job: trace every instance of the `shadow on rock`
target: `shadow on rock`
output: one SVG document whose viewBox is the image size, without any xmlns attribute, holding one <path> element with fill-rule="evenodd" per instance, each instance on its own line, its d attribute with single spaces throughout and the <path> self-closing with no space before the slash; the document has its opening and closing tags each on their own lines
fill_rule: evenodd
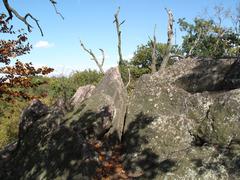
<svg viewBox="0 0 240 180">
<path fill-rule="evenodd" d="M 75 121 L 73 121 L 69 124 L 63 123 L 57 127 L 51 128 L 49 126 L 49 117 L 36 122 L 26 132 L 17 151 L 13 152 L 6 164 L 0 164 L 1 166 L 0 179 L 45 179 L 93 179 L 96 175 L 96 169 L 100 166 L 99 155 L 94 146 L 91 142 L 94 142 L 98 139 L 102 139 L 107 131 L 110 129 L 111 119 L 108 113 L 108 108 L 104 107 L 100 112 L 87 111 Z M 113 133 L 111 137 L 113 140 L 117 133 Z"/>
<path fill-rule="evenodd" d="M 149 148 L 142 148 L 142 145 L 147 144 L 149 143 L 148 138 L 141 131 L 149 125 L 156 118 L 145 115 L 141 113 L 136 116 L 136 118 L 133 122 L 129 124 L 128 128 L 129 129 L 125 132 L 123 141 L 124 147 L 124 152 L 123 150 L 124 158 L 124 165 L 127 171 L 131 172 L 132 176 L 137 178 L 144 179 L 151 179 L 156 178 L 156 176 L 162 173 L 173 172 L 176 166 L 176 162 L 174 160 L 168 159 L 161 161 L 159 155 L 157 155 L 154 151 Z"/>
<path fill-rule="evenodd" d="M 77 120 L 73 120 L 70 124 L 69 126 L 77 133 L 82 135 L 85 139 L 89 139 L 94 138 L 98 140 L 103 139 L 106 135 L 112 126 L 112 114 L 109 108 L 109 106 L 105 106 L 98 112 L 94 112 L 90 110 L 88 110 L 81 115 Z M 108 139 L 117 143 L 118 141 L 117 137 L 116 136 L 116 131 L 115 133 L 109 134 Z M 73 119 L 77 118 L 73 116 L 72 119 Z"/>
<path fill-rule="evenodd" d="M 240 140 L 232 140 L 228 146 L 224 146 L 216 145 L 212 146 L 214 150 L 211 155 L 208 159 L 208 161 L 203 161 L 205 160 L 199 158 L 193 159 L 191 160 L 197 170 L 198 174 L 201 175 L 205 173 L 211 171 L 215 173 L 213 174 L 219 175 L 219 179 L 222 173 L 227 173 L 230 179 L 238 179 L 240 175 Z"/>
<path fill-rule="evenodd" d="M 197 60 L 198 64 L 195 68 L 192 69 L 192 73 L 190 74 L 185 75 L 177 80 L 176 84 L 180 87 L 191 93 L 196 93 L 206 91 L 225 91 L 239 88 L 240 86 L 240 61 L 236 59 L 220 59 L 216 60 L 202 59 L 201 60 Z"/>
<path fill-rule="evenodd" d="M 33 144 L 33 140 L 28 144 L 32 146 L 23 145 L 15 155 L 12 158 L 8 163 L 3 166 L 5 173 L 3 170 L 0 174 L 1 179 L 44 179 L 54 179 L 58 178 L 69 179 L 89 179 L 94 176 L 98 163 L 95 153 L 91 145 L 75 132 L 69 128 L 62 125 L 58 130 L 49 134 L 45 134 L 45 136 L 50 136 L 44 140 L 42 138 L 34 137 L 36 144 Z M 37 134 L 39 132 L 34 132 Z"/>
</svg>

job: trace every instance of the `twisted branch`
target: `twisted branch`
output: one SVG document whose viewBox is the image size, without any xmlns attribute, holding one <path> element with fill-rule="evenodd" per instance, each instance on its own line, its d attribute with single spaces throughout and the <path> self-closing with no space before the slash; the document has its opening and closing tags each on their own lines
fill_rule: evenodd
<svg viewBox="0 0 240 180">
<path fill-rule="evenodd" d="M 8 0 L 3 0 L 3 3 L 8 12 L 9 17 L 5 20 L 8 22 L 10 20 L 12 20 L 13 16 L 14 15 L 26 25 L 29 32 L 31 32 L 33 27 L 31 26 L 27 20 L 28 16 L 29 17 L 33 20 L 34 20 L 38 27 L 42 36 L 43 36 L 43 32 L 38 22 L 38 20 L 29 13 L 28 12 L 25 16 L 21 16 L 14 8 L 9 5 Z"/>
<path fill-rule="evenodd" d="M 100 72 L 104 74 L 103 65 L 105 59 L 105 55 L 103 49 L 99 49 L 102 53 L 102 61 L 100 64 L 99 62 L 95 55 L 92 51 L 91 49 L 87 49 L 81 41 L 80 40 L 80 44 L 84 51 L 86 51 L 92 58 L 92 60 L 94 60 L 98 67 L 100 71 Z"/>
<path fill-rule="evenodd" d="M 31 13 L 28 13 L 24 16 L 20 15 L 17 10 L 16 10 L 11 6 L 10 5 L 8 1 L 9 0 L 3 0 L 3 3 L 7 11 L 9 16 L 6 20 L 8 22 L 10 20 L 12 20 L 13 16 L 14 15 L 27 26 L 28 32 L 31 32 L 33 28 L 31 24 L 29 23 L 27 19 L 28 17 L 32 19 L 37 25 L 38 29 L 39 29 L 42 36 L 44 35 L 41 27 L 39 23 L 39 19 L 38 21 Z M 57 10 L 56 6 L 57 2 L 54 0 L 49 0 L 53 6 L 55 10 L 56 13 L 62 17 L 63 20 L 64 18 L 61 13 Z"/>
<path fill-rule="evenodd" d="M 102 61 L 101 66 L 103 66 L 105 59 L 105 54 L 103 49 L 98 49 L 101 51 L 102 55 Z"/>
<path fill-rule="evenodd" d="M 56 13 L 57 14 L 64 20 L 64 16 L 59 12 L 56 6 L 57 2 L 54 0 L 50 0 L 50 1 L 53 6 Z"/>
</svg>

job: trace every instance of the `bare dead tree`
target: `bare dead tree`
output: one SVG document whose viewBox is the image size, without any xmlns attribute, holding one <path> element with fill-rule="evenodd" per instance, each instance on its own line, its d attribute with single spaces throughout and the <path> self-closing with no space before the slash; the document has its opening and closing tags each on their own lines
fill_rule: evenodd
<svg viewBox="0 0 240 180">
<path fill-rule="evenodd" d="M 95 61 L 95 62 L 97 65 L 100 71 L 100 72 L 104 74 L 103 66 L 105 59 L 105 54 L 103 49 L 98 49 L 101 51 L 102 55 L 102 60 L 100 64 L 100 62 L 96 57 L 94 53 L 93 53 L 91 49 L 87 49 L 81 41 L 80 40 L 80 44 L 84 51 L 86 51 L 92 58 L 91 60 Z"/>
<path fill-rule="evenodd" d="M 117 33 L 118 37 L 118 48 L 119 60 L 119 64 L 122 64 L 123 62 L 122 52 L 121 45 L 121 32 L 120 27 L 125 21 L 125 20 L 120 23 L 119 22 L 118 15 L 119 17 L 120 7 L 118 7 L 118 9 L 114 16 L 114 21 L 112 22 L 116 24 Z"/>
<path fill-rule="evenodd" d="M 3 0 L 3 3 L 7 11 L 9 16 L 8 17 L 6 20 L 8 22 L 10 19 L 11 21 L 14 15 L 16 17 L 26 25 L 29 32 L 31 32 L 33 28 L 31 24 L 29 23 L 27 19 L 29 18 L 33 20 L 36 24 L 38 28 L 39 29 L 42 36 L 44 35 L 41 27 L 39 23 L 39 19 L 38 21 L 31 13 L 28 13 L 23 16 L 19 14 L 17 10 L 16 10 L 9 4 L 8 0 Z M 53 6 L 55 10 L 55 12 L 63 18 L 62 14 L 59 12 L 58 11 L 56 7 L 57 2 L 54 0 L 49 0 L 50 2 Z"/>
<path fill-rule="evenodd" d="M 150 39 L 152 51 L 152 56 L 151 69 L 152 73 L 155 73 L 157 71 L 156 68 L 157 61 L 156 46 L 156 35 L 155 34 L 156 30 L 156 26 L 155 24 L 153 38 L 154 39 Z"/>
<path fill-rule="evenodd" d="M 168 36 L 167 45 L 167 49 L 163 58 L 163 60 L 161 64 L 160 71 L 160 72 L 165 69 L 167 65 L 170 58 L 170 55 L 172 47 L 173 30 L 173 14 L 171 10 L 166 8 L 165 9 L 168 15 Z"/>
</svg>

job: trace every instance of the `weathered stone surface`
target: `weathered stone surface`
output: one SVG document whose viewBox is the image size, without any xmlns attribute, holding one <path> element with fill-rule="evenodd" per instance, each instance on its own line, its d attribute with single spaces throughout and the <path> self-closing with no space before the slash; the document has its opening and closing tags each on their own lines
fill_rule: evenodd
<svg viewBox="0 0 240 180">
<path fill-rule="evenodd" d="M 74 110 L 65 114 L 61 113 L 56 106 L 49 108 L 37 100 L 33 101 L 24 111 L 22 115 L 22 129 L 20 134 L 24 134 L 21 138 L 16 150 L 11 152 L 5 151 L 0 153 L 0 179 L 89 179 L 93 179 L 97 175 L 96 170 L 99 166 L 100 162 L 100 152 L 95 147 L 95 143 L 100 140 L 104 141 L 108 144 L 107 136 L 111 137 L 116 134 L 115 140 L 119 140 L 122 134 L 123 127 L 126 110 L 127 92 L 122 82 L 120 74 L 117 68 L 113 68 L 106 72 L 105 76 L 91 96 L 81 104 L 79 103 L 82 99 L 78 99 L 76 104 Z"/>
<path fill-rule="evenodd" d="M 100 152 L 96 148 L 95 141 L 104 144 L 104 148 L 111 147 L 111 140 L 119 141 L 124 133 L 122 140 L 124 150 L 122 156 L 124 166 L 129 177 L 139 179 L 230 179 L 240 179 L 240 88 L 239 63 L 232 59 L 215 61 L 211 60 L 196 60 L 188 59 L 178 62 L 161 73 L 158 72 L 152 75 L 145 75 L 140 78 L 132 95 L 129 100 L 128 111 L 126 115 L 127 93 L 117 68 L 113 68 L 106 72 L 105 76 L 98 86 L 92 91 L 92 95 L 80 103 L 76 103 L 75 107 L 71 112 L 62 113 L 55 107 L 50 108 L 35 100 L 24 112 L 22 116 L 22 137 L 17 150 L 14 151 L 15 143 L 5 151 L 0 152 L 0 179 L 95 179 L 96 171 L 100 164 Z M 111 150 L 105 154 L 112 154 Z"/>
<path fill-rule="evenodd" d="M 158 72 L 152 75 L 145 75 L 141 77 L 130 100 L 124 131 L 125 155 L 124 159 L 125 167 L 130 171 L 143 173 L 140 179 L 162 179 L 166 178 L 171 179 L 239 179 L 240 161 L 239 151 L 240 127 L 240 89 L 234 89 L 239 87 L 239 82 L 240 76 L 233 64 L 237 65 L 234 60 L 193 60 L 189 59 L 177 63 L 167 69 L 162 73 Z"/>
<path fill-rule="evenodd" d="M 85 100 L 91 96 L 93 91 L 95 88 L 95 86 L 93 85 L 87 85 L 85 86 L 79 87 L 75 94 L 74 95 L 71 100 L 71 104 L 74 108 L 75 107 L 79 105 Z"/>
<path fill-rule="evenodd" d="M 236 61 L 235 59 L 227 59 L 211 60 L 204 59 L 194 62 L 190 62 L 188 63 L 193 63 L 194 67 L 193 66 L 191 70 L 192 72 L 191 73 L 187 73 L 176 81 L 178 85 L 184 89 L 189 92 L 196 93 L 194 92 L 212 91 L 229 90 L 233 89 L 238 88 L 240 87 L 240 73 L 238 70 L 240 67 L 240 61 Z M 188 61 L 192 61 L 194 60 L 190 60 Z"/>
<path fill-rule="evenodd" d="M 42 102 L 36 99 L 34 99 L 29 106 L 24 110 L 23 111 L 20 119 L 19 130 L 19 141 L 21 141 L 21 140 L 25 134 L 28 129 L 38 120 L 42 117 L 48 114 L 49 109 L 48 108 L 46 105 L 42 104 Z"/>
<path fill-rule="evenodd" d="M 122 135 L 124 126 L 125 116 L 127 108 L 127 97 L 128 99 L 127 91 L 124 85 L 118 68 L 111 68 L 111 69 L 107 71 L 105 76 L 101 83 L 100 84 L 95 90 L 95 96 L 100 96 L 101 94 L 105 94 L 112 98 L 112 103 L 111 101 L 110 105 L 113 104 L 112 110 L 112 112 L 113 110 L 111 127 L 108 133 L 108 135 L 113 135 L 115 132 L 118 139 L 119 140 L 121 140 Z"/>
<path fill-rule="evenodd" d="M 114 141 L 120 141 L 121 139 L 126 111 L 127 105 L 127 92 L 122 81 L 120 73 L 118 68 L 110 68 L 105 74 L 103 79 L 95 89 L 92 93 L 91 97 L 89 98 L 82 104 L 78 107 L 71 113 L 69 113 L 67 118 L 70 125 L 74 125 L 76 130 L 78 125 L 78 127 L 82 130 L 84 126 L 84 133 L 87 136 L 91 136 L 93 135 L 98 137 L 107 136 L 112 136 Z M 75 125 L 77 121 L 77 126 Z"/>
</svg>

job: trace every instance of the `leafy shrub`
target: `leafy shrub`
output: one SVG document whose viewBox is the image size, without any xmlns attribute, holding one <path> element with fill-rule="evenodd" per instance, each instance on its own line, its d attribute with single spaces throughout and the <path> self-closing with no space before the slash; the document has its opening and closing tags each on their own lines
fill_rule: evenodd
<svg viewBox="0 0 240 180">
<path fill-rule="evenodd" d="M 49 79 L 48 84 L 48 97 L 52 99 L 55 99 L 62 98 L 66 100 L 70 99 L 74 94 L 79 87 L 82 86 L 90 84 L 97 85 L 100 80 L 102 79 L 103 75 L 103 74 L 98 72 L 94 70 L 87 70 L 83 71 L 77 71 L 73 73 L 68 77 L 54 77 Z"/>
<path fill-rule="evenodd" d="M 13 105 L 2 104 L 1 103 L 0 108 L 3 108 L 4 106 L 4 111 L 2 111 L 2 114 L 0 120 L 0 149 L 16 139 L 18 134 L 18 128 L 20 115 L 22 110 L 27 104 L 27 102 L 22 102 L 18 101 Z"/>
</svg>

